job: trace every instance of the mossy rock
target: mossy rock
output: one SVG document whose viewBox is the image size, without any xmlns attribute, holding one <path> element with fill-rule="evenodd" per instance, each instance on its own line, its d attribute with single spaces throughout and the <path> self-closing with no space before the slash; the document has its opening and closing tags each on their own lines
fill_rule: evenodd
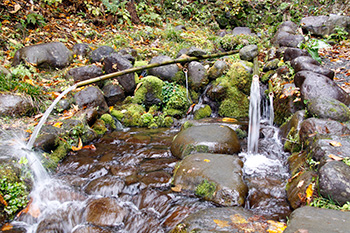
<svg viewBox="0 0 350 233">
<path fill-rule="evenodd" d="M 164 82 L 160 79 L 154 76 L 145 76 L 141 81 L 141 86 L 137 89 L 135 93 L 133 102 L 139 104 L 143 104 L 147 106 L 150 106 L 155 104 L 159 104 L 161 103 L 163 99 L 162 92 L 162 88 L 164 84 Z"/>
<path fill-rule="evenodd" d="M 205 105 L 205 106 L 198 109 L 194 112 L 194 119 L 197 120 L 208 117 L 210 117 L 210 116 L 212 112 L 212 111 L 209 105 Z"/>
<path fill-rule="evenodd" d="M 235 86 L 241 91 L 247 95 L 251 94 L 250 93 L 250 89 L 252 81 L 252 74 L 249 72 L 252 71 L 253 64 L 249 62 L 245 61 L 240 61 L 238 62 L 234 62 L 231 66 L 227 74 L 226 74 L 230 79 L 230 81 L 231 85 Z"/>
<path fill-rule="evenodd" d="M 140 124 L 141 125 L 139 126 L 148 127 L 155 122 L 155 120 L 152 114 L 150 113 L 146 113 L 142 115 L 141 114 Z M 158 126 L 157 127 L 158 129 Z"/>
<path fill-rule="evenodd" d="M 106 126 L 107 126 L 112 129 L 116 129 L 115 121 L 111 115 L 106 113 L 107 114 L 103 114 L 100 119 L 104 121 Z"/>
<path fill-rule="evenodd" d="M 61 160 L 65 158 L 70 149 L 70 147 L 67 142 L 61 141 L 60 141 L 58 146 L 51 154 L 47 154 L 49 159 L 44 161 L 44 167 L 50 170 L 54 170 L 56 169 L 58 164 Z"/>
<path fill-rule="evenodd" d="M 228 97 L 223 100 L 220 105 L 219 110 L 219 115 L 224 117 L 228 117 L 241 118 L 248 117 L 249 113 L 249 103 L 248 96 L 241 92 L 235 87 L 232 87 L 228 89 Z"/>
<path fill-rule="evenodd" d="M 92 127 L 92 128 L 98 135 L 102 135 L 106 133 L 107 131 L 107 129 L 104 121 L 100 119 L 96 120 L 96 121 Z"/>
<path fill-rule="evenodd" d="M 110 114 L 114 117 L 119 121 L 121 121 L 123 119 L 124 115 L 122 111 L 116 110 L 113 109 Z"/>
</svg>

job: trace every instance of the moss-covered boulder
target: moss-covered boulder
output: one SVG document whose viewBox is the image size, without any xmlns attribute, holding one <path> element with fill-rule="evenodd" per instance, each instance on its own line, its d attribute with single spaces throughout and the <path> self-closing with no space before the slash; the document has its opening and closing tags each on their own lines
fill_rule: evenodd
<svg viewBox="0 0 350 233">
<path fill-rule="evenodd" d="M 213 153 L 228 154 L 232 154 L 240 152 L 240 144 L 237 136 L 234 130 L 225 125 L 207 125 L 193 126 L 189 128 L 183 130 L 178 133 L 172 143 L 171 147 L 171 151 L 174 156 L 181 159 L 192 153 L 203 152 Z"/>
<path fill-rule="evenodd" d="M 174 184 L 178 189 L 190 191 L 194 192 L 198 196 L 224 206 L 243 206 L 245 198 L 247 194 L 247 187 L 244 183 L 242 177 L 242 170 L 243 162 L 235 155 L 214 154 L 204 153 L 197 153 L 187 156 L 184 160 L 180 162 L 179 166 L 174 175 Z"/>
<path fill-rule="evenodd" d="M 164 104 L 163 110 L 164 114 L 176 117 L 183 117 L 187 111 L 190 106 L 191 102 L 190 101 L 187 97 L 187 90 L 185 87 L 172 83 L 170 83 L 166 82 L 164 86 L 162 91 L 163 97 L 163 106 Z"/>
<path fill-rule="evenodd" d="M 209 105 L 203 105 L 203 106 L 199 108 L 194 111 L 194 119 L 197 120 L 208 117 L 210 117 L 211 113 L 212 113 L 212 111 Z"/>
<path fill-rule="evenodd" d="M 138 104 L 142 104 L 146 106 L 159 105 L 161 104 L 163 99 L 162 92 L 162 88 L 164 84 L 164 82 L 160 79 L 154 76 L 147 76 L 143 78 L 142 78 L 139 85 L 141 85 L 136 91 L 134 97 L 134 102 Z"/>
</svg>

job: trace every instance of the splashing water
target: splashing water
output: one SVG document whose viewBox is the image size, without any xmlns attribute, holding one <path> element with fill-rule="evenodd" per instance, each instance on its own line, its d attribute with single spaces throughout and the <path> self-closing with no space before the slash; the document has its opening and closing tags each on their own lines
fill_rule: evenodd
<svg viewBox="0 0 350 233">
<path fill-rule="evenodd" d="M 260 93 L 259 78 L 256 74 L 255 76 L 254 74 L 250 92 L 250 93 L 249 118 L 248 140 L 248 147 L 247 149 L 248 153 L 257 153 L 258 149 L 258 144 L 260 125 Z"/>
<path fill-rule="evenodd" d="M 273 94 L 271 91 L 269 94 L 269 105 L 270 103 L 269 107 L 270 105 L 269 110 L 269 124 L 272 125 L 273 125 L 274 119 L 274 114 L 273 99 Z"/>
</svg>

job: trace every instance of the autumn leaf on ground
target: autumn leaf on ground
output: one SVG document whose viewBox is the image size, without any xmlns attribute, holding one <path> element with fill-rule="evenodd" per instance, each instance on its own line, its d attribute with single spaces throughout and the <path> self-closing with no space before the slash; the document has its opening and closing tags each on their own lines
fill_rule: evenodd
<svg viewBox="0 0 350 233">
<path fill-rule="evenodd" d="M 331 154 L 329 154 L 328 157 L 336 161 L 342 161 L 344 158 Z"/>
<path fill-rule="evenodd" d="M 271 220 L 267 220 L 267 223 L 270 224 L 268 229 L 267 232 L 272 233 L 281 233 L 286 229 L 287 225 L 285 223 L 281 222 L 279 222 Z"/>
<path fill-rule="evenodd" d="M 61 127 L 63 123 L 61 122 L 57 122 L 52 125 L 57 128 L 61 128 Z"/>
<path fill-rule="evenodd" d="M 233 224 L 244 224 L 248 223 L 246 219 L 242 216 L 240 214 L 236 214 L 234 215 L 230 215 L 230 218 Z"/>
<path fill-rule="evenodd" d="M 6 231 L 14 229 L 13 228 L 13 226 L 9 223 L 5 223 L 1 229 L 1 231 Z"/>
<path fill-rule="evenodd" d="M 228 221 L 223 220 L 213 219 L 213 220 L 220 228 L 229 227 Z"/>
<path fill-rule="evenodd" d="M 92 143 L 91 145 L 87 145 L 81 148 L 84 149 L 96 150 L 96 148 Z"/>
<path fill-rule="evenodd" d="M 339 142 L 335 141 L 330 141 L 332 142 L 328 143 L 334 147 L 339 147 L 343 145 Z"/>
<path fill-rule="evenodd" d="M 0 203 L 1 203 L 5 206 L 7 206 L 8 205 L 6 201 L 0 193 Z"/>
<path fill-rule="evenodd" d="M 204 159 L 204 163 L 205 162 L 209 163 L 211 161 L 208 159 Z"/>
<path fill-rule="evenodd" d="M 70 148 L 74 151 L 78 151 L 81 150 L 83 146 L 81 138 L 79 136 L 79 140 L 78 147 L 73 146 Z"/>
<path fill-rule="evenodd" d="M 313 183 L 311 183 L 306 190 L 306 195 L 307 203 L 309 204 L 311 202 L 311 198 L 313 194 L 314 188 L 314 187 Z"/>
<path fill-rule="evenodd" d="M 34 204 L 33 203 L 33 199 L 30 199 L 30 200 L 27 206 L 21 211 L 17 214 L 17 217 L 21 216 L 22 214 L 27 213 L 31 215 L 32 217 L 37 218 L 40 216 L 40 209 Z"/>
<path fill-rule="evenodd" d="M 230 118 L 226 117 L 221 120 L 224 122 L 237 122 L 237 119 L 233 118 Z"/>
<path fill-rule="evenodd" d="M 171 190 L 175 192 L 181 192 L 182 186 L 180 185 L 176 185 L 175 187 L 171 187 Z"/>
</svg>

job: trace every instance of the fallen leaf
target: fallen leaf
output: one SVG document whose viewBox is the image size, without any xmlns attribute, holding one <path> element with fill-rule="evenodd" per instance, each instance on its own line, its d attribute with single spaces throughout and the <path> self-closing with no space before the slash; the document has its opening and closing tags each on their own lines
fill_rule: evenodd
<svg viewBox="0 0 350 233">
<path fill-rule="evenodd" d="M 344 158 L 331 154 L 329 154 L 328 157 L 336 161 L 342 161 Z"/>
<path fill-rule="evenodd" d="M 230 118 L 226 117 L 221 120 L 224 122 L 237 122 L 237 119 L 233 118 Z"/>
<path fill-rule="evenodd" d="M 61 122 L 57 122 L 54 124 L 52 125 L 57 128 L 61 128 L 61 127 L 63 123 Z"/>
<path fill-rule="evenodd" d="M 14 10 L 13 11 L 9 11 L 9 13 L 14 14 L 18 12 L 21 8 L 22 7 L 18 4 L 17 3 L 14 7 Z"/>
<path fill-rule="evenodd" d="M 213 220 L 220 228 L 229 227 L 228 221 L 223 220 L 213 219 Z"/>
<path fill-rule="evenodd" d="M 78 151 L 81 150 L 83 146 L 81 138 L 79 137 L 78 147 L 73 146 L 70 148 L 74 151 Z"/>
<path fill-rule="evenodd" d="M 110 113 L 112 111 L 114 107 L 112 106 L 110 106 L 109 109 Z"/>
<path fill-rule="evenodd" d="M 268 230 L 267 228 L 267 232 L 272 233 L 282 233 L 286 228 L 287 227 L 286 223 L 274 221 L 272 220 L 267 220 L 267 223 L 270 224 Z"/>
<path fill-rule="evenodd" d="M 91 145 L 87 145 L 81 148 L 84 149 L 96 150 L 96 148 L 92 143 Z"/>
<path fill-rule="evenodd" d="M 334 147 L 339 147 L 343 145 L 339 142 L 335 141 L 330 141 L 332 142 L 328 143 Z"/>
<path fill-rule="evenodd" d="M 236 214 L 234 215 L 230 215 L 230 218 L 233 224 L 244 224 L 248 223 L 246 219 L 242 216 L 240 214 Z"/>
<path fill-rule="evenodd" d="M 181 192 L 182 188 L 182 186 L 180 185 L 176 185 L 175 187 L 171 187 L 171 190 L 175 192 Z"/>
<path fill-rule="evenodd" d="M 13 225 L 12 225 L 9 223 L 5 223 L 1 229 L 1 231 L 5 231 L 12 230 L 13 229 Z"/>
<path fill-rule="evenodd" d="M 311 183 L 306 190 L 306 197 L 308 204 L 310 203 L 312 195 L 313 195 L 314 187 L 315 186 Z"/>
<path fill-rule="evenodd" d="M 17 214 L 17 217 L 21 216 L 22 214 L 27 213 L 31 215 L 32 217 L 37 218 L 40 216 L 40 209 L 34 204 L 33 203 L 33 199 L 30 199 L 30 200 L 27 206 Z"/>
<path fill-rule="evenodd" d="M 299 181 L 299 182 L 297 186 L 297 188 L 298 188 L 302 187 L 305 181 L 303 180 Z"/>
<path fill-rule="evenodd" d="M 8 205 L 6 201 L 0 193 L 0 203 L 1 203 L 5 206 L 7 206 Z"/>
<path fill-rule="evenodd" d="M 208 159 L 204 159 L 205 162 L 209 163 L 211 161 Z"/>
</svg>

